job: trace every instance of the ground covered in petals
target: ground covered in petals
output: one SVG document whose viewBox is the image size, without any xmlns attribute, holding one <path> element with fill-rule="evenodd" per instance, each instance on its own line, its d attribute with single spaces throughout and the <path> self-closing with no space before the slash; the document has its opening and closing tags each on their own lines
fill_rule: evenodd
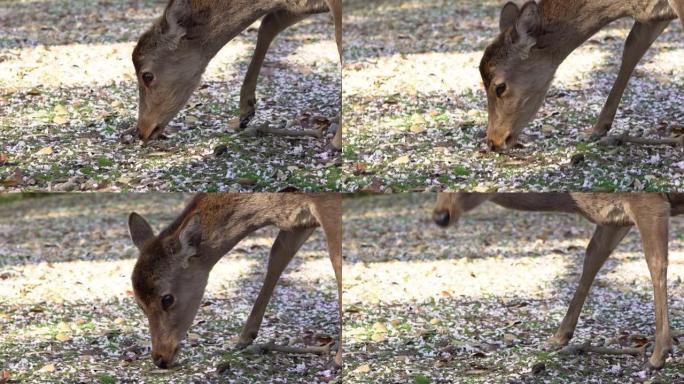
<svg viewBox="0 0 684 384">
<path fill-rule="evenodd" d="M 143 148 L 139 143 L 122 144 L 120 134 L 136 124 L 138 93 L 131 53 L 139 36 L 163 10 L 164 2 L 121 0 L 109 1 L 33 0 L 2 2 L 0 9 L 0 190 L 112 190 L 228 191 L 277 190 L 290 186 L 305 190 L 328 190 L 337 188 L 340 174 L 338 154 L 327 149 L 329 138 L 250 137 L 237 129 L 239 91 L 256 42 L 258 22 L 226 45 L 210 64 L 200 86 L 186 106 L 165 131 L 171 138 Z M 273 44 L 265 62 L 257 88 L 257 115 L 251 124 L 310 128 L 324 120 L 328 131 L 334 128 L 340 102 L 340 65 L 329 14 L 319 14 L 311 17 L 280 35 Z"/>
<path fill-rule="evenodd" d="M 430 221 L 435 196 L 411 194 L 345 200 L 345 317 L 344 321 L 345 353 L 345 380 L 352 382 L 402 383 L 671 383 L 684 381 L 684 358 L 678 345 L 662 371 L 652 374 L 643 369 L 644 357 L 594 355 L 564 355 L 542 348 L 543 342 L 553 333 L 563 317 L 579 279 L 584 251 L 593 230 L 591 224 L 578 216 L 507 211 L 494 205 L 485 205 L 462 219 L 457 228 L 441 229 Z M 651 282 L 637 233 L 633 231 L 617 249 L 598 276 L 582 312 L 572 344 L 587 342 L 617 348 L 642 346 L 652 340 L 654 325 Z M 684 299 L 684 220 L 674 217 L 671 224 L 669 281 L 670 317 L 673 328 L 684 329 Z"/>
<path fill-rule="evenodd" d="M 633 23 L 628 20 L 616 22 L 597 34 L 575 52 L 561 65 L 544 104 L 536 119 L 524 130 L 521 141 L 526 147 L 501 154 L 485 151 L 484 139 L 487 122 L 486 100 L 478 68 L 484 49 L 498 32 L 501 1 L 399 0 L 372 2 L 350 0 L 345 3 L 345 58 L 343 106 L 345 113 L 345 184 L 347 190 L 408 190 L 551 191 L 567 190 L 640 191 L 667 191 L 684 189 L 684 148 L 627 145 L 605 146 L 584 140 L 584 132 L 594 124 L 618 73 L 623 45 Z M 633 74 L 610 134 L 654 138 L 666 138 L 684 134 L 684 49 L 681 25 L 674 21 L 647 53 Z"/>
<path fill-rule="evenodd" d="M 126 225 L 129 212 L 136 211 L 147 217 L 155 230 L 159 230 L 180 212 L 188 195 L 169 195 L 100 194 L 43 197 L 0 204 L 0 330 L 0 382 L 167 383 L 213 382 L 260 383 L 322 383 L 339 382 L 337 375 L 326 368 L 331 356 L 277 354 L 255 355 L 234 349 L 235 341 L 261 286 L 270 247 L 276 233 L 273 229 L 260 230 L 243 241 L 217 264 L 211 275 L 201 308 L 182 346 L 178 366 L 171 370 L 158 370 L 152 363 L 149 351 L 149 335 L 145 318 L 132 297 L 130 278 L 137 251 L 129 239 Z M 317 231 L 298 254 L 283 276 L 268 307 L 257 343 L 273 340 L 278 344 L 319 345 L 337 337 L 339 327 L 335 279 L 328 259 L 322 234 Z M 13 199 L 6 195 L 2 201 Z"/>
</svg>

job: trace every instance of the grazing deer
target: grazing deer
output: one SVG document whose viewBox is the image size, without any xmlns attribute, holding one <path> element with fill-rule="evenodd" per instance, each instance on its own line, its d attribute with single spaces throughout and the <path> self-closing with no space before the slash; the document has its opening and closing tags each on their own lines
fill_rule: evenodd
<svg viewBox="0 0 684 384">
<path fill-rule="evenodd" d="M 566 345 L 572 337 L 577 324 L 581 309 L 596 275 L 608 257 L 634 225 L 640 232 L 646 260 L 651 276 L 654 289 L 656 328 L 656 336 L 655 347 L 648 363 L 651 368 L 662 368 L 672 346 L 668 314 L 667 291 L 668 241 L 669 216 L 684 215 L 684 193 L 660 194 L 612 194 L 590 193 L 542 193 L 482 194 L 464 193 L 452 194 L 442 193 L 438 197 L 433 219 L 439 225 L 445 227 L 455 224 L 461 215 L 475 208 L 484 202 L 490 201 L 507 208 L 528 211 L 540 211 L 578 213 L 597 225 L 587 249 L 580 282 L 566 314 L 557 332 L 549 340 L 550 345 L 559 347 Z"/>
<path fill-rule="evenodd" d="M 139 113 L 137 129 L 138 135 L 144 142 L 160 137 L 167 124 L 178 114 L 199 84 L 202 75 L 208 64 L 221 48 L 263 15 L 259 30 L 257 44 L 240 93 L 240 126 L 245 128 L 255 113 L 256 100 L 255 93 L 258 76 L 270 44 L 280 32 L 313 14 L 330 12 L 334 19 L 336 40 L 341 59 L 342 39 L 342 5 L 340 0 L 170 0 L 162 16 L 140 37 L 132 56 L 138 81 L 139 95 Z M 333 140 L 333 146 L 341 145 L 341 128 Z"/>
<path fill-rule="evenodd" d="M 533 118 L 540 108 L 557 69 L 570 53 L 605 26 L 620 18 L 631 17 L 636 20 L 626 41 L 620 70 L 615 83 L 596 123 L 591 130 L 591 138 L 595 140 L 606 135 L 612 125 L 619 104 L 632 72 L 649 47 L 679 13 L 684 26 L 684 0 L 665 0 L 541 0 L 537 2 L 529 1 L 521 8 L 511 1 L 505 5 L 500 15 L 500 34 L 486 49 L 480 65 L 480 70 L 488 101 L 488 117 L 487 142 L 492 150 L 501 150 L 514 147 L 521 131 Z"/>
<path fill-rule="evenodd" d="M 136 301 L 148 318 L 152 343 L 152 359 L 159 368 L 171 367 L 179 350 L 179 343 L 185 336 L 199 308 L 211 269 L 222 257 L 247 235 L 264 226 L 273 225 L 281 229 L 271 249 L 264 283 L 239 338 L 238 348 L 243 348 L 251 344 L 257 336 L 267 305 L 281 274 L 298 250 L 318 226 L 322 227 L 326 237 L 328 250 L 337 280 L 340 320 L 342 316 L 341 298 L 342 256 L 341 197 L 337 194 L 295 194 L 291 193 L 217 194 L 199 194 L 192 199 L 178 218 L 156 236 L 147 221 L 135 212 L 131 214 L 128 222 L 131 239 L 140 252 L 132 276 L 132 281 Z M 334 363 L 341 366 L 341 336 Z"/>
</svg>

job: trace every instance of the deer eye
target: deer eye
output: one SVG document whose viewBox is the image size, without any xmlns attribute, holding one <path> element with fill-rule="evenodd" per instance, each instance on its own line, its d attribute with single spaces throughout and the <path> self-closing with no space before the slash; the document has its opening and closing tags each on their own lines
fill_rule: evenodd
<svg viewBox="0 0 684 384">
<path fill-rule="evenodd" d="M 496 86 L 495 90 L 497 97 L 501 97 L 505 92 L 507 88 L 506 84 L 505 83 L 501 83 Z"/>
<path fill-rule="evenodd" d="M 142 75 L 142 78 L 146 85 L 148 85 L 154 80 L 154 76 L 152 73 L 148 72 L 144 72 Z"/>
<path fill-rule="evenodd" d="M 173 305 L 173 304 L 175 300 L 173 296 L 169 294 L 165 295 L 164 295 L 161 300 L 162 306 L 163 309 L 166 310 Z"/>
</svg>

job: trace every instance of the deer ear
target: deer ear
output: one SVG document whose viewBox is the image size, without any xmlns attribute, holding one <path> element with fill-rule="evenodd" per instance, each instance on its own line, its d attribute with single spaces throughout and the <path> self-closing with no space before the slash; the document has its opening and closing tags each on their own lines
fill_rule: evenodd
<svg viewBox="0 0 684 384">
<path fill-rule="evenodd" d="M 183 227 L 179 236 L 179 240 L 182 252 L 183 255 L 189 257 L 196 255 L 202 238 L 200 215 L 196 214 L 186 221 L 184 227 Z"/>
<path fill-rule="evenodd" d="M 529 39 L 536 39 L 541 25 L 538 7 L 535 1 L 528 1 L 520 11 L 520 13 L 516 23 L 516 32 L 522 40 Z"/>
<path fill-rule="evenodd" d="M 515 25 L 516 22 L 520 13 L 519 7 L 513 2 L 508 2 L 503 8 L 501 12 L 500 19 L 500 32 L 504 32 Z"/>
<path fill-rule="evenodd" d="M 538 7 L 535 1 L 528 1 L 522 8 L 515 24 L 515 29 L 509 36 L 510 41 L 513 43 L 513 46 L 519 54 L 521 59 L 527 59 L 531 50 L 537 43 L 537 38 L 540 34 L 541 24 Z"/>
<path fill-rule="evenodd" d="M 151 227 L 145 219 L 137 213 L 134 212 L 130 214 L 128 222 L 130 236 L 134 244 L 140 249 L 145 242 L 154 237 L 154 233 Z"/>
<path fill-rule="evenodd" d="M 168 28 L 166 32 L 170 38 L 174 39 L 177 43 L 182 39 L 193 40 L 206 35 L 209 22 L 210 14 L 209 9 L 193 9 L 191 0 L 171 0 L 165 12 L 164 17 Z"/>
<path fill-rule="evenodd" d="M 186 33 L 186 24 L 185 20 L 192 18 L 192 8 L 190 0 L 171 0 L 165 11 L 164 16 L 168 29 L 165 31 L 168 35 L 178 39 L 182 38 Z"/>
</svg>

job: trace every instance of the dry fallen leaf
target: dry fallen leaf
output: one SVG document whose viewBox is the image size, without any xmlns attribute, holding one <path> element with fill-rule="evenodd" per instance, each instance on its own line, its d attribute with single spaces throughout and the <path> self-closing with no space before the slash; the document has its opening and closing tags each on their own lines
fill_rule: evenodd
<svg viewBox="0 0 684 384">
<path fill-rule="evenodd" d="M 386 336 L 384 334 L 380 333 L 375 333 L 371 336 L 371 340 L 375 342 L 382 342 L 386 340 Z"/>
<path fill-rule="evenodd" d="M 50 373 L 54 372 L 56 368 L 54 363 L 49 363 L 39 369 L 37 372 L 42 373 Z"/>
<path fill-rule="evenodd" d="M 392 162 L 392 164 L 397 165 L 402 165 L 407 164 L 410 162 L 410 158 L 408 155 L 404 155 L 399 157 Z"/>
<path fill-rule="evenodd" d="M 47 147 L 41 148 L 40 150 L 36 152 L 36 155 L 42 156 L 49 155 L 53 154 L 53 148 L 49 146 Z"/>
<path fill-rule="evenodd" d="M 356 373 L 366 373 L 370 372 L 370 365 L 368 364 L 364 364 L 359 366 L 353 371 Z"/>
</svg>

